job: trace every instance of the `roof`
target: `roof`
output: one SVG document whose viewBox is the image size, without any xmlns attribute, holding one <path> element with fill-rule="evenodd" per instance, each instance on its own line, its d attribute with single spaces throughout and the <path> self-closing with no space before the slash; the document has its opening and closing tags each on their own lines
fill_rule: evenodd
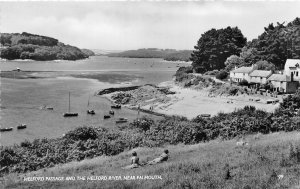
<svg viewBox="0 0 300 189">
<path fill-rule="evenodd" d="M 249 74 L 251 75 L 249 76 L 254 77 L 265 77 L 265 78 L 269 77 L 272 73 L 272 71 L 260 70 L 255 70 Z"/>
<path fill-rule="evenodd" d="M 299 67 L 300 65 L 300 59 L 287 59 L 285 65 L 284 69 L 287 70 L 290 68 L 296 67 L 297 63 Z"/>
<path fill-rule="evenodd" d="M 272 74 L 268 79 L 268 80 L 273 81 L 285 81 L 286 82 L 291 81 L 291 80 L 290 76 L 279 74 Z"/>
<path fill-rule="evenodd" d="M 253 69 L 253 67 L 241 67 L 239 68 L 238 68 L 234 70 L 231 71 L 234 73 L 248 73 L 252 71 Z"/>
</svg>

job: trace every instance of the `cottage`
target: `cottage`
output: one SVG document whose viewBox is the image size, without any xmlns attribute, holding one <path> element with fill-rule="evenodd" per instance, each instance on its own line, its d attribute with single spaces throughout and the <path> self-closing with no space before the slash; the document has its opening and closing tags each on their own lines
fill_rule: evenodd
<svg viewBox="0 0 300 189">
<path fill-rule="evenodd" d="M 230 77 L 231 81 L 236 82 L 242 82 L 240 81 L 245 80 L 249 82 L 250 80 L 249 74 L 254 70 L 257 68 L 253 66 L 249 67 L 245 67 L 235 68 L 234 70 L 230 71 Z"/>
<path fill-rule="evenodd" d="M 255 70 L 249 74 L 250 78 L 250 83 L 262 84 L 266 84 L 267 83 L 267 79 L 272 75 L 272 71 L 260 70 Z"/>
<path fill-rule="evenodd" d="M 287 59 L 285 64 L 284 71 L 285 75 L 289 76 L 293 76 L 294 80 L 299 81 L 300 81 L 300 59 Z"/>
<path fill-rule="evenodd" d="M 293 75 L 292 77 L 290 76 L 279 74 L 273 74 L 266 80 L 269 81 L 273 86 L 273 90 L 279 92 L 288 93 L 292 93 L 296 92 L 297 89 L 299 85 L 299 82 L 293 80 Z"/>
</svg>

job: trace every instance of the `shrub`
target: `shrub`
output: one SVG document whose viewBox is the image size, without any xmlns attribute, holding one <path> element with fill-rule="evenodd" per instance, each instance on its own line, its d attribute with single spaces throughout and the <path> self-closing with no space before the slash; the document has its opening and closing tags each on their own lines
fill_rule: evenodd
<svg viewBox="0 0 300 189">
<path fill-rule="evenodd" d="M 97 133 L 94 128 L 88 127 L 78 127 L 80 128 L 76 128 L 76 129 L 69 132 L 65 135 L 65 138 L 77 141 L 77 140 L 81 140 L 96 139 L 98 137 Z"/>
<path fill-rule="evenodd" d="M 243 86 L 248 86 L 249 84 L 247 80 L 243 79 L 242 81 L 238 83 L 238 85 Z"/>
<path fill-rule="evenodd" d="M 227 78 L 228 76 L 228 72 L 221 70 L 223 71 L 220 71 L 217 75 L 216 73 L 216 78 L 222 80 Z"/>
</svg>

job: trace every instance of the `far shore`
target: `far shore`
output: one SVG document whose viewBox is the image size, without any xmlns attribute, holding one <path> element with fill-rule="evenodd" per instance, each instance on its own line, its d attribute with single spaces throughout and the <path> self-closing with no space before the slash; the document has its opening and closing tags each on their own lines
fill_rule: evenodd
<svg viewBox="0 0 300 189">
<path fill-rule="evenodd" d="M 226 113 L 232 112 L 237 109 L 243 108 L 246 106 L 254 106 L 258 109 L 264 110 L 268 112 L 273 112 L 278 106 L 279 108 L 279 103 L 273 104 L 267 104 L 266 101 L 270 99 L 274 100 L 276 99 L 281 102 L 283 97 L 278 95 L 278 98 L 273 98 L 268 96 L 256 95 L 223 96 L 209 97 L 209 92 L 204 90 L 196 90 L 187 88 L 183 88 L 176 85 L 172 80 L 168 82 L 164 82 L 157 85 L 160 87 L 167 87 L 171 91 L 175 92 L 175 94 L 170 94 L 166 95 L 163 101 L 155 99 L 146 100 L 140 104 L 140 111 L 144 111 L 147 113 L 170 116 L 174 115 L 187 117 L 188 119 L 192 119 L 201 114 L 209 114 L 212 116 L 216 115 L 221 112 Z M 138 110 L 138 104 L 128 104 L 122 105 L 131 109 Z M 114 102 L 111 96 L 119 92 L 113 92 L 113 93 L 102 95 L 106 98 L 113 102 Z"/>
</svg>

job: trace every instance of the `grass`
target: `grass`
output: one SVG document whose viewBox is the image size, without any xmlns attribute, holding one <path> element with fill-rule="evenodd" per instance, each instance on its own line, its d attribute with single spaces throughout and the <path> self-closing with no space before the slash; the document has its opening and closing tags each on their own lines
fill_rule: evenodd
<svg viewBox="0 0 300 189">
<path fill-rule="evenodd" d="M 296 132 L 286 133 L 280 132 L 267 135 L 262 135 L 258 138 L 253 136 L 247 136 L 245 140 L 250 144 L 246 146 L 236 146 L 236 140 L 220 141 L 222 140 L 214 140 L 207 143 L 201 143 L 194 145 L 186 145 L 166 146 L 163 148 L 138 148 L 134 149 L 138 154 L 140 161 L 144 162 L 154 158 L 161 154 L 164 148 L 170 149 L 170 159 L 165 163 L 128 170 L 121 169 L 122 166 L 128 165 L 132 150 L 120 154 L 112 157 L 99 157 L 92 159 L 79 162 L 73 162 L 51 168 L 25 174 L 26 175 L 11 174 L 5 177 L 6 183 L 5 188 L 235 188 L 240 189 L 245 188 L 299 188 L 300 164 L 296 161 L 290 159 L 290 146 L 300 146 L 300 133 Z M 52 177 L 85 176 L 141 176 L 144 175 L 159 175 L 163 179 L 151 180 L 146 180 L 92 181 L 65 181 L 23 182 L 23 177 L 34 176 Z M 279 179 L 277 175 L 284 175 Z"/>
</svg>

